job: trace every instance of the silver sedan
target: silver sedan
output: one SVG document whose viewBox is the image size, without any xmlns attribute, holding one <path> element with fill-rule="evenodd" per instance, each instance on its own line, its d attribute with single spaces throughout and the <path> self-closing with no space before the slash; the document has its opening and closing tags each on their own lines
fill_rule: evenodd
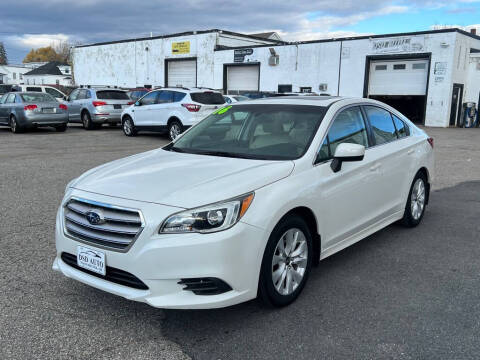
<svg viewBox="0 0 480 360">
<path fill-rule="evenodd" d="M 36 92 L 11 92 L 4 95 L 0 98 L 0 125 L 10 126 L 13 133 L 19 133 L 31 128 L 46 126 L 52 126 L 58 131 L 62 132 L 66 130 L 68 121 L 67 106 L 58 102 L 55 98 L 48 94 Z"/>
</svg>

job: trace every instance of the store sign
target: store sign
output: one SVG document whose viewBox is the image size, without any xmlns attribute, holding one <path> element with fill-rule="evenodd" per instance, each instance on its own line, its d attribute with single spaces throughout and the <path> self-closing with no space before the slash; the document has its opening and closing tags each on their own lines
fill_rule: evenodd
<svg viewBox="0 0 480 360">
<path fill-rule="evenodd" d="M 397 38 L 376 39 L 372 41 L 372 51 L 375 53 L 391 53 L 412 52 L 416 52 L 424 50 L 424 37 L 399 37 Z"/>
<path fill-rule="evenodd" d="M 253 53 L 253 49 L 249 48 L 250 49 L 240 49 L 234 50 L 234 62 L 244 62 L 245 58 L 245 56 L 254 54 Z"/>
<path fill-rule="evenodd" d="M 446 75 L 447 62 L 435 62 L 434 70 L 434 74 L 437 75 Z"/>
<path fill-rule="evenodd" d="M 185 41 L 181 42 L 172 42 L 172 54 L 189 54 L 190 52 L 190 41 Z"/>
</svg>

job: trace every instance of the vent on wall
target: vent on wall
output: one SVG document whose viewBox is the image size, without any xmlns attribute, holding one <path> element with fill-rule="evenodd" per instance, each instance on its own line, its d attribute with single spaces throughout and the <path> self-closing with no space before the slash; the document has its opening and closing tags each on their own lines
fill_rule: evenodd
<svg viewBox="0 0 480 360">
<path fill-rule="evenodd" d="M 328 84 L 324 83 L 323 83 L 319 85 L 319 91 L 327 91 L 328 89 Z"/>
</svg>

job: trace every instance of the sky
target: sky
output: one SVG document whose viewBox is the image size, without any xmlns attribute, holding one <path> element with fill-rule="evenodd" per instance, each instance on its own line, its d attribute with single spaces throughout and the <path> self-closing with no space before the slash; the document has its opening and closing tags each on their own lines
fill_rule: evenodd
<svg viewBox="0 0 480 360">
<path fill-rule="evenodd" d="M 348 36 L 429 30 L 436 26 L 450 25 L 465 27 L 479 23 L 480 0 L 289 0 L 177 0 L 173 1 L 159 0 L 16 0 L 3 7 L 0 13 L 0 42 L 4 43 L 10 63 L 21 63 L 27 52 L 31 49 L 66 41 L 75 44 L 84 44 L 154 35 L 161 35 L 194 30 L 219 29 L 247 33 L 277 31 L 284 40 L 296 41 Z"/>
</svg>

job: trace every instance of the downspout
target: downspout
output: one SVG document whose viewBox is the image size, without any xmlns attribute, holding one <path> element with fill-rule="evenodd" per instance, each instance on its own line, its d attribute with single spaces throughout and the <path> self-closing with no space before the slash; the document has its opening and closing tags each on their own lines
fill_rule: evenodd
<svg viewBox="0 0 480 360">
<path fill-rule="evenodd" d="M 343 45 L 343 41 L 340 41 L 340 45 L 339 60 L 338 77 L 337 95 L 338 97 L 339 95 L 340 87 L 341 73 L 341 69 L 342 55 Z"/>
</svg>

